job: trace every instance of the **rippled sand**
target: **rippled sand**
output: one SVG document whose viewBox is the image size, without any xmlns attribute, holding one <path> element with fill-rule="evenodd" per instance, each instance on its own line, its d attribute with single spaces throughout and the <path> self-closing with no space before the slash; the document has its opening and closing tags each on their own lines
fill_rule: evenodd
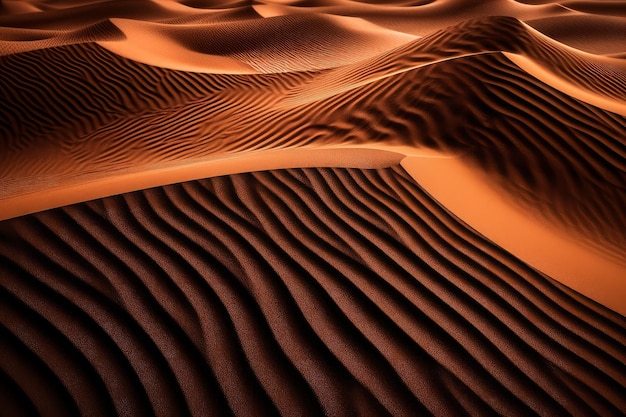
<svg viewBox="0 0 626 417">
<path fill-rule="evenodd" d="M 375 3 L 346 0 L 282 1 L 80 1 L 0 1 L 0 225 L 0 414 L 9 416 L 360 415 L 622 415 L 626 413 L 626 252 L 626 3 L 620 1 L 584 2 L 434 0 Z"/>
</svg>

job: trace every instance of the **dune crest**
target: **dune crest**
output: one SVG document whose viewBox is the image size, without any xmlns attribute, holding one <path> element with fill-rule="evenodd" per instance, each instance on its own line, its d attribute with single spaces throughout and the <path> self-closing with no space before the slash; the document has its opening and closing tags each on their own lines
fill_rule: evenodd
<svg viewBox="0 0 626 417">
<path fill-rule="evenodd" d="M 266 74 L 209 74 L 175 71 L 126 60 L 94 44 L 80 44 L 1 57 L 6 75 L 3 88 L 10 92 L 21 86 L 13 101 L 4 103 L 3 138 L 0 169 L 2 199 L 80 182 L 80 178 L 115 176 L 126 170 L 152 170 L 162 164 L 180 166 L 207 158 L 231 157 L 243 152 L 275 149 L 345 145 L 408 146 L 437 149 L 452 154 L 464 154 L 474 165 L 502 185 L 520 205 L 571 232 L 587 243 L 619 257 L 626 240 L 624 181 L 623 146 L 626 117 L 610 111 L 626 98 L 626 77 L 622 68 L 549 41 L 514 18 L 489 17 L 449 27 L 366 60 L 321 71 Z M 511 62 L 503 53 L 517 54 L 540 68 L 551 68 L 545 83 Z M 578 85 L 593 98 L 581 102 L 558 85 Z M 66 72 L 67 58 L 84 69 L 89 77 Z M 84 103 L 68 118 L 74 101 Z M 25 70 L 24 68 L 45 68 L 45 73 Z M 610 103 L 608 111 L 592 104 Z M 122 87 L 132 79 L 133 90 Z M 509 37 L 497 36 L 504 29 Z"/>
<path fill-rule="evenodd" d="M 215 73 L 249 73 L 246 68 L 254 68 L 255 72 L 267 73 L 317 70 L 336 67 L 369 58 L 413 40 L 413 36 L 386 30 L 358 19 L 346 17 L 321 17 L 304 15 L 284 16 L 205 24 L 166 24 L 125 20 L 114 20 L 115 25 L 127 36 L 123 41 L 107 41 L 98 43 L 115 53 L 142 63 L 179 70 Z M 147 51 L 145 46 L 154 41 L 158 45 Z M 228 59 L 233 60 L 232 67 L 228 67 Z M 225 65 L 218 65 L 222 59 Z"/>
<path fill-rule="evenodd" d="M 523 55 L 507 53 L 504 53 L 506 57 L 523 70 L 539 80 L 570 96 L 599 108 L 624 116 L 626 116 L 626 107 L 623 100 L 616 99 L 608 97 L 575 84 L 566 79 L 559 77 L 547 67 L 543 66 Z"/>
</svg>

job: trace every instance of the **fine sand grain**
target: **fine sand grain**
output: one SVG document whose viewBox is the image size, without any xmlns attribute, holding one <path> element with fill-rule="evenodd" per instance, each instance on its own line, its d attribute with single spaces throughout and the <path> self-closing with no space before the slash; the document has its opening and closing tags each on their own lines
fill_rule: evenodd
<svg viewBox="0 0 626 417">
<path fill-rule="evenodd" d="M 0 230 L 2 372 L 14 395 L 3 397 L 4 410 L 36 410 L 44 415 L 229 415 L 245 416 L 270 415 L 458 415 L 618 415 L 624 412 L 626 322 L 624 317 L 567 289 L 476 234 L 425 193 L 401 167 L 373 170 L 343 169 L 292 169 L 226 176 L 156 188 L 88 202 L 5 221 Z"/>
</svg>

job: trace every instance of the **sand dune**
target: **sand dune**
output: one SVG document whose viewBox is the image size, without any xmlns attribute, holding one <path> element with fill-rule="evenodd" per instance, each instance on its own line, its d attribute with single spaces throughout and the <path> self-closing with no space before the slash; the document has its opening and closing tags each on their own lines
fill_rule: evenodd
<svg viewBox="0 0 626 417">
<path fill-rule="evenodd" d="M 3 161 L 0 165 L 4 197 L 115 174 L 124 170 L 155 169 L 164 163 L 185 164 L 192 160 L 253 150 L 299 147 L 320 147 L 350 143 L 404 145 L 433 148 L 465 156 L 531 210 L 571 229 L 595 246 L 606 246 L 614 254 L 621 254 L 626 240 L 624 149 L 625 116 L 576 100 L 562 84 L 574 84 L 591 96 L 614 104 L 617 110 L 626 95 L 626 73 L 620 67 L 588 59 L 586 55 L 548 42 L 544 37 L 512 18 L 485 18 L 453 26 L 370 59 L 326 71 L 261 75 L 196 74 L 169 70 L 125 60 L 93 44 L 75 45 L 3 57 L 7 75 L 3 88 L 15 98 L 3 107 Z M 520 54 L 548 72 L 543 83 L 502 56 L 502 51 Z M 89 74 L 65 71 L 67 59 Z M 36 64 L 46 72 L 24 71 Z M 132 79 L 133 91 L 123 87 Z M 503 29 L 512 36 L 496 36 Z"/>
<path fill-rule="evenodd" d="M 315 11 L 319 13 L 360 17 L 375 24 L 395 30 L 416 35 L 426 35 L 444 27 L 474 18 L 503 15 L 515 17 L 524 20 L 559 16 L 573 14 L 569 10 L 556 3 L 544 5 L 528 5 L 512 0 L 490 0 L 478 2 L 471 2 L 463 0 L 442 0 L 410 2 L 412 3 L 386 5 L 348 0 L 324 2 L 320 1 L 311 1 L 304 8 L 302 3 L 295 3 L 291 5 L 277 5 L 276 2 L 268 1 L 254 6 L 257 11 L 265 16 L 299 13 L 306 11 Z"/>
<path fill-rule="evenodd" d="M 252 150 L 306 146 L 316 147 L 349 143 L 382 143 L 432 147 L 466 156 L 531 209 L 579 233 L 586 240 L 619 256 L 624 245 L 624 181 L 622 141 L 625 122 L 622 116 L 587 105 L 517 69 L 497 51 L 521 53 L 537 65 L 550 70 L 547 81 L 559 86 L 558 79 L 577 85 L 591 95 L 617 103 L 624 98 L 624 74 L 619 67 L 592 61 L 584 54 L 551 43 L 514 19 L 492 18 L 462 23 L 371 59 L 329 71 L 252 76 L 205 75 L 170 71 L 127 61 L 89 44 L 6 57 L 9 87 L 23 86 L 15 97 L 25 103 L 6 107 L 7 123 L 3 189 L 6 197 L 132 170 L 158 169 L 162 163 L 186 164 L 191 160 Z M 83 78 L 66 71 L 68 55 L 93 75 Z M 39 75 L 24 70 L 32 59 L 46 60 L 46 72 Z M 136 91 L 124 90 L 122 80 L 132 79 Z M 510 38 L 498 38 L 494 32 L 505 26 Z M 37 100 L 43 91 L 50 91 L 50 102 Z M 118 192 L 129 191 L 128 183 L 120 181 Z M 153 79 L 162 79 L 162 87 L 154 91 Z M 271 127 L 261 132 L 256 128 L 270 120 Z M 522 127 L 542 120 L 530 132 Z M 512 119 L 511 104 L 518 108 L 518 117 Z M 84 102 L 78 113 L 73 102 Z M 437 90 L 428 88 L 437 80 Z M 461 84 L 478 87 L 460 89 Z M 134 138 L 129 149 L 128 137 Z"/>
<path fill-rule="evenodd" d="M 197 24 L 165 24 L 114 19 L 114 23 L 126 36 L 125 41 L 107 40 L 98 43 L 119 55 L 144 63 L 182 70 L 215 73 L 248 73 L 236 64 L 215 67 L 216 57 L 225 57 L 245 64 L 257 72 L 266 73 L 316 70 L 335 67 L 366 59 L 410 41 L 415 37 L 381 28 L 356 18 L 309 15 L 294 15 L 223 22 L 208 24 L 204 22 Z M 147 50 L 146 46 L 153 43 L 153 50 Z M 163 49 L 168 49 L 168 56 L 164 58 Z"/>
<path fill-rule="evenodd" d="M 622 52 L 626 49 L 626 24 L 625 17 L 585 15 L 576 14 L 572 16 L 562 16 L 554 18 L 541 18 L 527 22 L 533 27 L 551 37 L 578 49 L 598 54 L 612 54 Z M 586 28 L 583 35 L 578 30 L 581 26 Z M 621 5 L 622 11 L 625 7 Z"/>
<path fill-rule="evenodd" d="M 76 44 L 89 43 L 99 41 L 121 41 L 125 38 L 125 34 L 109 20 L 104 20 L 84 27 L 69 31 L 35 30 L 27 30 L 19 28 L 4 28 L 0 29 L 0 55 L 8 55 Z"/>
<path fill-rule="evenodd" d="M 107 0 L 78 2 L 71 1 L 63 2 L 49 2 L 45 0 L 27 2 L 36 10 L 30 13 L 20 13 L 10 14 L 0 17 L 0 26 L 39 29 L 74 30 L 87 26 L 112 17 L 123 18 L 133 18 L 144 21 L 156 21 L 164 19 L 171 19 L 173 16 L 195 14 L 193 10 L 186 8 L 177 8 L 173 11 L 171 7 L 163 7 L 169 5 L 175 5 L 175 2 L 161 1 L 128 0 L 124 1 Z"/>
<path fill-rule="evenodd" d="M 623 364 L 626 359 L 624 318 L 567 290 L 504 252 L 465 227 L 427 195 L 400 167 L 379 170 L 307 169 L 235 175 L 126 194 L 7 221 L 2 224 L 0 266 L 2 273 L 3 370 L 17 393 L 8 404 L 14 410 L 33 408 L 48 415 L 208 415 L 247 415 L 270 414 L 293 415 L 410 415 L 503 414 L 507 415 L 620 414 L 626 405 L 622 396 L 626 381 Z"/>
<path fill-rule="evenodd" d="M 359 415 L 581 415 L 626 415 L 626 307 L 626 33 L 624 1 L 430 0 L 379 2 L 364 0 L 79 0 L 0 0 L 0 409 L 0 416 Z"/>
<path fill-rule="evenodd" d="M 10 198 L 40 190 L 75 185 L 114 175 L 120 178 L 116 192 L 135 190 L 123 175 L 186 164 L 190 162 L 258 150 L 359 144 L 363 146 L 400 145 L 434 148 L 466 158 L 530 212 L 555 222 L 596 249 L 623 260 L 626 225 L 624 183 L 624 116 L 593 106 L 603 100 L 618 109 L 626 93 L 625 72 L 608 58 L 598 59 L 557 44 L 512 18 L 485 18 L 456 25 L 369 59 L 323 71 L 261 75 L 199 74 L 169 70 L 124 59 L 90 43 L 5 56 L 6 77 L 3 89 L 14 98 L 3 107 L 4 163 L 0 164 L 3 197 Z M 542 82 L 513 64 L 501 52 L 522 56 L 547 73 Z M 565 84 L 586 91 L 591 105 L 576 99 Z M 83 70 L 67 72 L 68 60 Z M 505 38 L 496 35 L 503 31 L 511 35 Z M 25 70 L 40 67 L 45 73 Z"/>
</svg>

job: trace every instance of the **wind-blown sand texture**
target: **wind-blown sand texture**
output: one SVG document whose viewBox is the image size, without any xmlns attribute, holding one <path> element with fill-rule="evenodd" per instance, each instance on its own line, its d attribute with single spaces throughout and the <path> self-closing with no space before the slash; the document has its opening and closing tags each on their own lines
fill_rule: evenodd
<svg viewBox="0 0 626 417">
<path fill-rule="evenodd" d="M 475 233 L 428 196 L 400 167 L 377 170 L 335 169 L 299 169 L 234 175 L 156 188 L 79 204 L 6 221 L 2 226 L 1 272 L 4 278 L 2 291 L 3 371 L 15 394 L 4 399 L 6 407 L 60 415 L 275 415 L 492 415 L 618 415 L 625 410 L 625 318 L 586 299 L 533 270 Z"/>
<path fill-rule="evenodd" d="M 588 1 L 443 0 L 376 2 L 344 0 L 285 1 L 133 0 L 5 0 L 0 2 L 0 380 L 0 415 L 286 415 L 625 415 L 626 411 L 626 39 L 626 2 Z"/>
</svg>

